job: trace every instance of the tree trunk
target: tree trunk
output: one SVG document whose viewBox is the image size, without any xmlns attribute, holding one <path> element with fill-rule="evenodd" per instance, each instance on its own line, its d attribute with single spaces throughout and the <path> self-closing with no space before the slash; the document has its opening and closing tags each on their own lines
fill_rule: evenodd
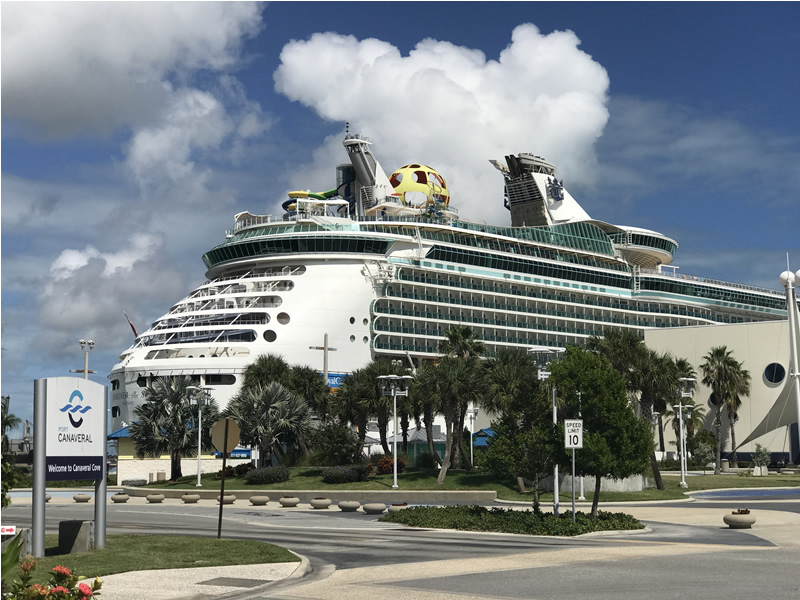
<svg viewBox="0 0 800 600">
<path fill-rule="evenodd" d="M 363 449 L 365 440 L 367 427 L 367 415 L 364 413 L 362 413 L 357 415 L 355 424 L 357 428 L 360 441 Z"/>
<path fill-rule="evenodd" d="M 640 417 L 648 423 L 651 433 L 653 429 L 653 404 L 646 399 L 642 399 L 639 403 L 640 409 Z M 655 454 L 655 449 L 652 449 L 650 458 L 653 474 L 657 489 L 663 492 L 664 488 L 663 481 Z M 655 432 L 658 433 L 658 428 Z"/>
<path fill-rule="evenodd" d="M 518 490 L 520 494 L 524 494 L 526 490 L 525 488 L 524 479 L 521 475 L 516 477 L 518 488 Z"/>
<path fill-rule="evenodd" d="M 738 459 L 736 449 L 735 423 L 737 418 L 736 415 L 730 415 L 729 413 L 730 423 L 731 438 L 732 452 L 732 462 L 731 466 L 738 469 Z"/>
<path fill-rule="evenodd" d="M 403 454 L 408 455 L 408 442 L 409 420 L 408 415 L 404 414 L 401 418 L 400 422 L 402 431 L 402 450 Z"/>
<path fill-rule="evenodd" d="M 172 451 L 170 456 L 171 460 L 171 464 L 170 481 L 176 482 L 178 478 L 182 477 L 181 454 L 177 451 Z"/>
<path fill-rule="evenodd" d="M 459 418 L 459 427 L 458 431 L 459 433 L 457 438 L 459 443 L 459 455 L 463 457 L 459 464 L 464 466 L 463 468 L 471 470 L 473 466 L 469 458 L 469 454 L 464 446 L 464 422 L 465 420 L 467 407 L 465 406 L 461 411 Z"/>
<path fill-rule="evenodd" d="M 428 445 L 428 451 L 438 465 L 442 466 L 442 460 L 435 448 L 433 436 L 433 420 L 434 418 L 429 404 L 426 404 L 424 411 L 423 419 L 425 428 Z"/>
<path fill-rule="evenodd" d="M 383 418 L 380 414 L 378 417 L 378 423 L 381 446 L 382 446 L 384 454 L 389 455 L 391 454 L 391 450 L 389 449 L 387 433 L 388 417 Z"/>
<path fill-rule="evenodd" d="M 453 427 L 454 425 L 452 421 L 446 417 L 445 419 L 446 427 L 446 433 L 445 456 L 441 466 L 437 479 L 437 484 L 443 483 L 450 465 L 453 443 Z"/>
<path fill-rule="evenodd" d="M 664 488 L 664 485 L 659 466 L 655 455 L 655 451 L 652 451 L 650 457 L 653 474 L 657 489 L 663 492 Z"/>
<path fill-rule="evenodd" d="M 592 518 L 597 519 L 597 514 L 599 501 L 599 497 L 602 477 L 597 474 L 596 478 L 594 494 L 591 511 Z"/>
<path fill-rule="evenodd" d="M 720 469 L 721 465 L 721 398 L 714 396 L 717 401 L 717 406 L 715 422 L 715 426 L 717 446 L 715 469 L 714 474 L 719 475 L 721 471 Z"/>
</svg>

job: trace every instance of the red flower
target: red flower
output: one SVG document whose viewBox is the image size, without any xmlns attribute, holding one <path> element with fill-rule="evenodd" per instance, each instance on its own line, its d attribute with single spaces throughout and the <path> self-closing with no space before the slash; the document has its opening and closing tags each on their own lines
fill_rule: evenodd
<svg viewBox="0 0 800 600">
<path fill-rule="evenodd" d="M 34 584 L 29 587 L 28 590 L 32 595 L 31 598 L 40 597 L 46 597 L 49 593 L 46 587 L 40 584 Z"/>
<path fill-rule="evenodd" d="M 70 592 L 71 591 L 64 587 L 59 585 L 51 589 L 51 594 L 55 594 L 60 593 L 66 594 Z"/>
<path fill-rule="evenodd" d="M 72 574 L 71 570 L 66 567 L 67 566 L 60 565 L 53 568 L 52 571 L 54 573 L 66 576 L 70 576 Z"/>
<path fill-rule="evenodd" d="M 92 590 L 90 586 L 84 583 L 79 583 L 78 588 L 79 592 L 86 598 L 90 598 L 93 594 Z"/>
<path fill-rule="evenodd" d="M 21 564 L 20 567 L 21 568 L 23 572 L 27 573 L 33 569 L 36 565 L 36 561 L 26 561 Z"/>
</svg>

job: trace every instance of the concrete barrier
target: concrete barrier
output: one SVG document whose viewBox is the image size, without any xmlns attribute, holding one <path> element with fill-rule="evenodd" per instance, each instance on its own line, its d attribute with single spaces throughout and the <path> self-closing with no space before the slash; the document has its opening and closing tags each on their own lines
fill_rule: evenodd
<svg viewBox="0 0 800 600">
<path fill-rule="evenodd" d="M 76 520 L 59 521 L 58 550 L 60 554 L 64 554 L 86 552 L 94 548 L 94 521 Z"/>
</svg>

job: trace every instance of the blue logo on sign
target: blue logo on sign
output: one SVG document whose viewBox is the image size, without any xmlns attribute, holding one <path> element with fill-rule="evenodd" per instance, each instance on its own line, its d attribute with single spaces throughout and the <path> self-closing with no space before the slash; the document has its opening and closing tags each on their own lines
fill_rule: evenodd
<svg viewBox="0 0 800 600">
<path fill-rule="evenodd" d="M 77 398 L 82 403 L 84 399 L 79 390 L 74 390 L 69 399 L 69 403 L 60 409 L 60 412 L 66 412 L 73 427 L 78 428 L 83 424 L 83 417 L 74 420 L 73 413 L 79 413 L 84 414 L 92 408 L 90 405 L 83 406 L 70 404 Z"/>
</svg>

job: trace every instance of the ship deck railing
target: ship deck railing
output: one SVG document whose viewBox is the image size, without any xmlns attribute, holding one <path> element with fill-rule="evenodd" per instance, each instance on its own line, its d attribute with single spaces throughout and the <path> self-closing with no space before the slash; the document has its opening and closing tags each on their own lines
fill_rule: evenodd
<svg viewBox="0 0 800 600">
<path fill-rule="evenodd" d="M 766 288 L 744 284 L 719 280 L 683 273 L 680 274 L 675 271 L 671 272 L 662 270 L 640 268 L 640 274 L 645 275 L 655 275 L 664 276 L 680 280 L 723 286 L 772 295 L 784 295 L 780 291 L 773 289 Z"/>
</svg>

